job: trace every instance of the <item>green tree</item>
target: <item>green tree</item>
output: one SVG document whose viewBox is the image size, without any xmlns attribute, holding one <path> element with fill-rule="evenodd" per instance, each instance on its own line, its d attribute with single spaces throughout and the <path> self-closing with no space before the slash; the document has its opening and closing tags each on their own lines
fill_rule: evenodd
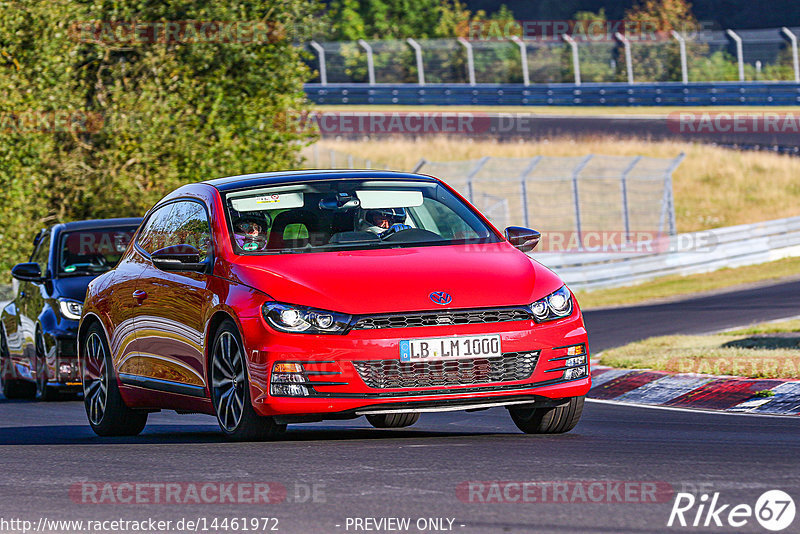
<svg viewBox="0 0 800 534">
<path fill-rule="evenodd" d="M 140 215 L 168 191 L 181 184 L 227 175 L 292 167 L 299 163 L 299 149 L 311 139 L 308 133 L 283 127 L 283 118 L 308 108 L 301 84 L 310 74 L 303 61 L 302 51 L 289 40 L 298 28 L 313 27 L 315 4 L 301 0 L 165 1 L 109 0 L 68 1 L 0 0 L 0 119 L 6 122 L 0 129 L 0 237 L 4 245 L 0 254 L 0 270 L 22 259 L 36 230 L 51 220 Z M 266 34 L 230 34 L 225 38 L 189 38 L 146 40 L 114 38 L 113 23 L 100 32 L 76 31 L 86 21 L 145 22 L 196 21 L 253 24 L 268 28 Z M 13 117 L 39 115 L 58 111 L 89 117 L 87 125 L 46 129 L 39 126 L 19 127 Z"/>
</svg>

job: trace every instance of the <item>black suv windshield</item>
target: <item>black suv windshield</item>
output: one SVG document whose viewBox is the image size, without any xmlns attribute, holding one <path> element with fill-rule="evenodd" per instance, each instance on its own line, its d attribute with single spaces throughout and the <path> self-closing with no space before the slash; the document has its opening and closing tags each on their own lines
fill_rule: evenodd
<svg viewBox="0 0 800 534">
<path fill-rule="evenodd" d="M 233 234 L 233 249 L 239 254 L 324 251 L 346 249 L 363 249 L 495 242 L 500 240 L 493 230 L 467 205 L 438 183 L 418 181 L 396 181 L 376 179 L 332 180 L 231 191 L 225 195 L 225 203 Z"/>
<path fill-rule="evenodd" d="M 60 235 L 60 242 L 58 262 L 58 276 L 62 277 L 66 276 L 93 275 L 105 272 L 115 267 L 123 255 L 137 228 L 136 226 L 122 226 L 109 228 L 95 228 L 64 232 Z"/>
</svg>

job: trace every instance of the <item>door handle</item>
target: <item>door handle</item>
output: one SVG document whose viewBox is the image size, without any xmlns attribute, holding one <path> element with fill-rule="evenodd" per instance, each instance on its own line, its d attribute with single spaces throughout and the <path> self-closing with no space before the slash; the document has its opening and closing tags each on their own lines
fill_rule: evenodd
<svg viewBox="0 0 800 534">
<path fill-rule="evenodd" d="M 134 299 L 138 301 L 139 304 L 141 304 L 143 300 L 147 298 L 147 294 L 145 291 L 141 290 L 135 290 L 132 295 Z"/>
</svg>

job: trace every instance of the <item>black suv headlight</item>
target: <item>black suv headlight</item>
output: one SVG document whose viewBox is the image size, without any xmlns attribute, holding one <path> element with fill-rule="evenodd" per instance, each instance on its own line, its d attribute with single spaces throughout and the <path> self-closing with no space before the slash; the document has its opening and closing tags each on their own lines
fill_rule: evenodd
<svg viewBox="0 0 800 534">
<path fill-rule="evenodd" d="M 530 307 L 535 320 L 538 322 L 542 322 L 560 319 L 571 315 L 573 310 L 572 297 L 570 292 L 566 286 L 562 286 L 561 288 L 547 296 L 533 303 Z"/>
<path fill-rule="evenodd" d="M 83 304 L 77 301 L 66 299 L 58 299 L 60 313 L 64 318 L 72 320 L 80 320 L 82 312 Z"/>
<path fill-rule="evenodd" d="M 271 302 L 263 304 L 262 312 L 265 319 L 272 327 L 279 331 L 291 333 L 324 334 L 343 334 L 347 331 L 351 319 L 350 315 L 307 307 Z"/>
</svg>

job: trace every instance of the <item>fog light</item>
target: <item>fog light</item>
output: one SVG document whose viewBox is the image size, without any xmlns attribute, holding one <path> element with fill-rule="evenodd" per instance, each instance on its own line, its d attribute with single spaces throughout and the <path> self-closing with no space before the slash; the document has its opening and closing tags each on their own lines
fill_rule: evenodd
<svg viewBox="0 0 800 534">
<path fill-rule="evenodd" d="M 584 355 L 568 358 L 565 362 L 566 367 L 573 367 L 585 364 L 586 360 L 586 356 Z"/>
<path fill-rule="evenodd" d="M 567 356 L 574 356 L 584 354 L 586 353 L 585 344 L 578 344 L 580 345 L 575 345 L 567 347 Z"/>
<path fill-rule="evenodd" d="M 310 392 L 309 388 L 303 384 L 306 380 L 302 365 L 297 363 L 276 362 L 271 375 L 271 381 L 270 394 L 277 396 L 309 396 Z"/>
<path fill-rule="evenodd" d="M 583 366 L 581 367 L 577 367 L 565 370 L 563 377 L 566 380 L 571 380 L 587 376 L 587 367 Z"/>
</svg>

